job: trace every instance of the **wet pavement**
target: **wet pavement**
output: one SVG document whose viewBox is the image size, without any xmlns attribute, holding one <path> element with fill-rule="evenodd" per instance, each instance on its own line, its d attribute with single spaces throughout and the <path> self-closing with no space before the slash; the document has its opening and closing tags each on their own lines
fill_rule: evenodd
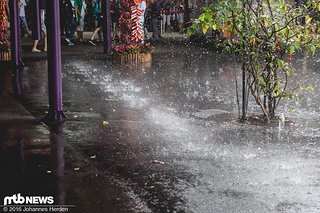
<svg viewBox="0 0 320 213">
<path fill-rule="evenodd" d="M 48 109 L 47 84 L 47 66 L 44 54 L 31 55 L 25 46 L 24 59 L 27 65 L 23 70 L 15 73 L 13 80 L 8 68 L 3 74 L 5 88 L 2 97 L 0 123 L 1 127 L 0 162 L 1 175 L 0 182 L 0 196 L 20 193 L 27 195 L 53 195 L 57 204 L 73 205 L 71 212 L 242 212 L 320 212 L 320 88 L 319 56 L 311 57 L 305 54 L 291 59 L 301 76 L 295 76 L 290 84 L 292 88 L 302 84 L 314 84 L 314 92 L 302 92 L 304 99 L 296 101 L 283 101 L 278 113 L 284 113 L 288 121 L 284 127 L 238 123 L 235 93 L 235 74 L 239 66 L 234 58 L 198 47 L 166 43 L 156 46 L 152 62 L 138 66 L 134 65 L 120 66 L 109 61 L 101 54 L 102 48 L 83 45 L 63 48 L 63 76 L 64 110 L 69 119 L 60 127 L 42 123 Z M 250 107 L 251 112 L 259 112 L 256 107 Z"/>
</svg>

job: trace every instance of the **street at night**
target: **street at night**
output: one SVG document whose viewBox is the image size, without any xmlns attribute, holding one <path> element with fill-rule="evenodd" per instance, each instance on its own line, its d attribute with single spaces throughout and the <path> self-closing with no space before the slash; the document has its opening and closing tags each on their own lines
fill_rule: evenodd
<svg viewBox="0 0 320 213">
<path fill-rule="evenodd" d="M 314 50 L 310 39 L 311 52 L 304 49 L 298 52 L 298 42 L 293 39 L 286 41 L 284 37 L 269 38 L 272 48 L 264 47 L 254 56 L 260 37 L 249 42 L 243 58 L 240 40 L 241 34 L 228 42 L 218 44 L 213 35 L 208 36 L 190 35 L 185 32 L 168 32 L 164 33 L 161 25 L 160 38 L 154 38 L 154 32 L 146 33 L 145 43 L 125 46 L 109 44 L 116 42 L 107 24 L 102 42 L 90 39 L 91 32 L 82 32 L 83 40 L 73 41 L 53 35 L 59 31 L 56 17 L 49 20 L 48 50 L 41 41 L 35 50 L 34 42 L 31 37 L 16 38 L 16 32 L 11 31 L 11 60 L 1 58 L 0 71 L 0 212 L 14 212 L 137 213 L 179 213 L 243 213 L 286 212 L 320 213 L 320 53 Z M 286 83 L 283 92 L 280 88 L 284 81 L 281 75 L 270 72 L 274 67 L 285 70 Z M 264 52 L 275 54 L 270 59 L 278 63 L 260 60 Z M 238 48 L 235 55 L 221 50 L 221 46 L 226 44 L 226 49 Z M 51 0 L 52 14 L 57 14 L 58 2 Z M 263 64 L 269 62 L 264 70 L 258 65 L 250 67 L 252 61 Z M 307 16 L 305 25 L 317 22 Z M 107 1 L 103 1 L 106 5 L 107 21 L 110 6 Z M 255 74 L 262 73 L 255 86 Z M 271 111 L 273 104 L 277 106 L 275 116 Z M 247 107 L 242 108 L 243 99 L 248 102 Z M 289 48 L 292 40 L 295 49 Z M 228 35 L 221 40 L 229 41 Z M 243 96 L 253 94 L 246 100 Z M 312 39 L 319 40 L 313 33 Z M 295 93 L 285 92 L 293 89 Z M 248 48 L 252 48 L 248 57 Z M 281 102 L 275 102 L 280 96 Z M 247 83 L 247 88 L 241 86 Z"/>
</svg>

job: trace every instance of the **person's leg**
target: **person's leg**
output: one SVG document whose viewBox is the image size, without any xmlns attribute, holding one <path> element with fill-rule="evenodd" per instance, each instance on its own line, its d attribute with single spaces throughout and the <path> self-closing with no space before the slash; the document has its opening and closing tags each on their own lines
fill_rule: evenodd
<svg viewBox="0 0 320 213">
<path fill-rule="evenodd" d="M 153 34 L 153 38 L 154 40 L 158 40 L 159 39 L 158 30 L 158 22 L 157 18 L 153 18 L 152 20 Z"/>
<path fill-rule="evenodd" d="M 65 22 L 65 31 L 66 35 L 65 40 L 68 44 L 70 46 L 74 45 L 73 44 L 71 41 L 72 35 L 71 29 L 72 27 L 71 25 L 71 21 L 70 17 L 66 17 Z"/>
<path fill-rule="evenodd" d="M 26 32 L 29 37 L 31 36 L 31 32 L 28 27 L 27 21 L 25 16 L 19 16 L 21 27 L 23 31 L 22 30 L 21 37 L 24 37 L 24 35 Z"/>
<path fill-rule="evenodd" d="M 99 25 L 99 29 L 97 33 L 98 35 L 98 41 L 101 42 L 103 41 L 102 26 L 102 25 L 103 24 Z"/>
<path fill-rule="evenodd" d="M 84 29 L 84 18 L 81 18 L 80 21 L 80 27 L 79 30 L 80 28 L 79 34 L 81 43 L 83 41 L 84 41 L 83 33 Z"/>
<path fill-rule="evenodd" d="M 99 30 L 99 28 L 96 28 L 92 34 L 91 38 L 89 39 L 93 41 L 95 37 Z"/>
<path fill-rule="evenodd" d="M 101 27 L 99 27 L 95 29 L 89 41 L 89 43 L 95 46 L 97 45 L 93 42 L 96 35 L 98 33 L 101 31 Z"/>
<path fill-rule="evenodd" d="M 21 38 L 23 38 L 25 34 L 25 30 L 23 24 L 22 18 L 23 17 L 19 16 L 20 27 L 19 25 L 20 29 L 22 29 L 20 33 Z"/>
<path fill-rule="evenodd" d="M 44 50 L 46 53 L 47 49 L 47 33 L 46 29 L 44 29 L 42 30 L 44 37 Z"/>
<path fill-rule="evenodd" d="M 94 29 L 98 28 L 99 27 L 98 23 L 99 24 L 97 19 L 95 19 L 94 22 Z"/>
<path fill-rule="evenodd" d="M 27 33 L 29 38 L 30 37 L 32 36 L 32 34 L 28 27 L 26 27 L 25 30 Z"/>
<path fill-rule="evenodd" d="M 34 40 L 32 51 L 33 52 L 42 52 L 38 49 L 37 48 L 37 47 L 39 40 Z"/>
<path fill-rule="evenodd" d="M 26 25 L 25 29 L 28 35 L 28 37 L 32 37 L 32 33 L 30 29 L 28 28 L 28 24 L 25 16 L 25 27 Z"/>
<path fill-rule="evenodd" d="M 64 35 L 65 35 L 65 24 L 66 26 L 65 22 L 66 23 L 65 19 L 66 21 L 65 16 L 66 15 L 61 15 L 60 22 L 60 28 L 61 36 Z"/>
<path fill-rule="evenodd" d="M 151 21 L 152 27 L 152 39 L 155 39 L 155 22 L 154 24 L 155 20 L 153 17 Z M 161 19 L 161 25 L 163 23 Z"/>
<path fill-rule="evenodd" d="M 113 22 L 113 35 L 117 35 L 117 23 L 115 22 Z"/>
<path fill-rule="evenodd" d="M 84 41 L 83 33 L 83 29 L 80 33 L 81 41 Z"/>
<path fill-rule="evenodd" d="M 168 15 L 166 16 L 167 20 L 167 30 L 165 31 L 170 32 L 171 32 L 171 15 Z"/>
<path fill-rule="evenodd" d="M 164 14 L 162 14 L 162 20 L 163 32 L 161 33 L 165 34 L 166 30 L 166 15 Z"/>
<path fill-rule="evenodd" d="M 71 20 L 70 38 L 71 39 L 75 38 L 74 37 L 74 36 L 76 29 L 76 22 L 73 17 Z"/>
<path fill-rule="evenodd" d="M 144 31 L 145 39 L 148 39 L 148 31 L 147 27 L 144 27 Z"/>
<path fill-rule="evenodd" d="M 98 32 L 98 41 L 101 42 L 103 41 L 102 37 L 103 38 L 102 32 L 100 27 L 100 30 Z"/>
<path fill-rule="evenodd" d="M 76 32 L 77 32 L 78 41 L 82 40 L 81 39 L 81 34 L 80 36 L 81 33 L 79 29 L 78 28 Z"/>
<path fill-rule="evenodd" d="M 66 17 L 65 22 L 65 27 L 66 39 L 70 39 L 70 26 L 69 17 Z"/>
</svg>

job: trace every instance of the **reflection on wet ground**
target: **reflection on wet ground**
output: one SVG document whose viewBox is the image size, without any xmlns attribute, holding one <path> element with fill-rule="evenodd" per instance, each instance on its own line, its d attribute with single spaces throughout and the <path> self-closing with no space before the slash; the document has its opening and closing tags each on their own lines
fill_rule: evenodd
<svg viewBox="0 0 320 213">
<path fill-rule="evenodd" d="M 61 154 L 50 161 L 58 165 L 48 167 L 58 169 L 63 180 L 61 196 L 66 203 L 78 206 L 79 212 L 105 212 L 104 208 L 115 204 L 122 205 L 120 212 L 294 212 L 320 212 L 320 181 L 318 175 L 320 171 L 320 129 L 319 86 L 320 74 L 318 70 L 320 62 L 314 57 L 310 58 L 306 55 L 302 55 L 292 60 L 301 76 L 295 76 L 290 86 L 294 87 L 301 84 L 312 84 L 316 86 L 314 92 L 303 92 L 304 99 L 299 101 L 284 101 L 279 111 L 285 115 L 291 122 L 284 128 L 240 124 L 237 120 L 237 109 L 235 95 L 235 71 L 239 68 L 236 60 L 227 56 L 211 52 L 205 49 L 179 46 L 165 46 L 156 48 L 152 63 L 140 66 L 121 66 L 100 60 L 89 54 L 90 48 L 86 49 L 82 56 L 66 56 L 63 61 L 64 77 L 64 109 L 69 118 L 64 124 L 62 136 L 56 136 L 63 140 L 60 150 L 65 149 L 64 160 Z M 40 60 L 32 63 L 20 73 L 19 97 L 32 114 L 39 118 L 46 116 L 47 104 L 46 63 Z M 50 144 L 56 144 L 47 128 L 43 144 L 49 144 L 47 149 L 41 148 L 42 154 L 59 153 L 51 150 Z M 39 182 L 52 183 L 45 173 Z M 16 139 L 15 146 L 22 150 L 20 143 L 27 143 Z M 42 191 L 49 193 L 60 187 L 53 187 Z M 32 129 L 32 125 L 26 122 L 24 129 Z M 9 156 L 9 148 L 5 152 L 2 156 Z M 40 159 L 41 165 L 46 168 L 43 164 L 46 160 Z M 73 163 L 64 166 L 62 161 Z M 257 108 L 252 106 L 251 111 L 256 112 Z M 38 138 L 39 132 L 35 132 L 33 136 Z M 90 211 L 89 207 L 98 209 Z"/>
</svg>

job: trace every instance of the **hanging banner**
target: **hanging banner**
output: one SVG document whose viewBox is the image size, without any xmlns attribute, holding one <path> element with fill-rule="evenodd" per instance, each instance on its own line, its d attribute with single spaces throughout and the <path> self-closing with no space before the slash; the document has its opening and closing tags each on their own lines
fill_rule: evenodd
<svg viewBox="0 0 320 213">
<path fill-rule="evenodd" d="M 131 12 L 132 30 L 132 41 L 137 42 L 137 43 L 142 41 L 143 39 L 143 28 L 142 24 L 140 20 L 140 17 L 143 13 L 143 11 L 139 10 L 138 5 L 135 5 L 131 7 Z"/>
</svg>

